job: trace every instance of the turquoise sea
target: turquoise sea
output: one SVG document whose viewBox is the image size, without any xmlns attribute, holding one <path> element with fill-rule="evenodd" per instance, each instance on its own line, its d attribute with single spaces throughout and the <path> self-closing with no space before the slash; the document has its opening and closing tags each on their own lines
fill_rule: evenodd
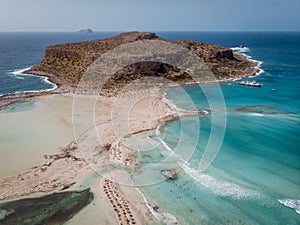
<svg viewBox="0 0 300 225">
<path fill-rule="evenodd" d="M 239 85 L 234 82 L 220 83 L 226 107 L 226 126 L 218 125 L 218 118 L 213 121 L 211 113 L 197 117 L 183 117 L 179 120 L 168 124 L 157 132 L 138 137 L 148 139 L 153 136 L 153 141 L 149 143 L 139 155 L 139 160 L 142 166 L 142 172 L 134 176 L 141 189 L 152 204 L 158 204 L 162 210 L 175 216 L 179 224 L 300 224 L 300 100 L 300 33 L 175 33 L 161 33 L 167 38 L 178 38 L 195 39 L 220 44 L 243 52 L 254 59 L 262 62 L 260 75 L 245 80 L 255 80 L 264 85 L 260 88 L 250 87 Z M 216 84 L 207 84 L 200 87 L 196 85 L 165 89 L 165 97 L 179 108 L 184 109 L 192 108 L 218 110 L 210 107 L 210 99 L 218 99 L 217 92 L 207 90 L 215 90 Z M 177 168 L 179 172 L 177 179 L 164 181 L 163 170 Z M 221 146 L 214 159 L 214 147 L 208 144 L 210 135 L 215 136 L 217 142 L 221 142 Z M 213 161 L 205 170 L 198 165 L 202 160 Z M 238 48 L 241 43 L 247 47 L 242 49 Z M 225 129 L 225 135 L 222 139 L 222 130 Z M 161 216 L 166 223 L 168 217 Z M 212 129 L 214 122 L 216 129 Z"/>
<path fill-rule="evenodd" d="M 223 45 L 244 53 L 263 64 L 259 67 L 264 71 L 259 75 L 245 80 L 255 80 L 264 85 L 260 88 L 248 87 L 239 85 L 234 82 L 221 83 L 219 87 L 224 97 L 225 109 L 225 124 L 218 124 L 219 119 L 217 109 L 211 108 L 211 102 L 207 99 L 220 99 L 214 91 L 216 84 L 194 85 L 164 89 L 166 101 L 173 103 L 177 108 L 186 109 L 196 108 L 215 111 L 202 116 L 184 117 L 160 127 L 152 132 L 139 134 L 139 138 L 149 140 L 142 148 L 138 157 L 141 167 L 140 172 L 131 175 L 151 205 L 157 204 L 161 214 L 157 215 L 165 223 L 172 224 L 174 215 L 180 224 L 300 224 L 300 56 L 300 32 L 156 32 L 159 36 L 172 39 L 188 39 Z M 40 91 L 55 87 L 40 77 L 21 75 L 18 71 L 38 63 L 43 58 L 43 50 L 47 45 L 59 43 L 97 39 L 112 36 L 117 33 L 108 32 L 89 35 L 73 33 L 0 33 L 0 95 L 31 90 Z M 165 180 L 162 171 L 174 168 L 178 168 L 177 179 Z M 211 135 L 221 144 L 220 148 L 208 145 Z M 211 160 L 209 166 L 203 170 L 198 164 L 204 160 Z M 239 49 L 240 43 L 246 47 Z"/>
</svg>

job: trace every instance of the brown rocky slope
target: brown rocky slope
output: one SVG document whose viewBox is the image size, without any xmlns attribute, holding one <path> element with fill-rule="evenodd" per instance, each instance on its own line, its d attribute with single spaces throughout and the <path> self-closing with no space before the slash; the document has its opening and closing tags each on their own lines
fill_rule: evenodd
<svg viewBox="0 0 300 225">
<path fill-rule="evenodd" d="M 245 58 L 240 55 L 234 54 L 231 49 L 226 48 L 216 45 L 208 44 L 196 41 L 180 40 L 169 40 L 158 37 L 155 33 L 145 32 L 127 32 L 113 37 L 100 40 L 62 44 L 50 46 L 45 49 L 45 55 L 43 61 L 30 69 L 25 73 L 48 76 L 51 81 L 59 85 L 70 87 L 75 87 L 88 67 L 102 54 L 110 50 L 123 44 L 146 39 L 162 40 L 178 44 L 188 49 L 195 54 L 205 62 L 214 74 L 217 79 L 221 80 L 233 78 L 241 76 L 248 76 L 257 73 L 256 63 Z M 191 81 L 189 76 L 183 71 L 170 65 L 156 62 L 142 62 L 130 66 L 117 73 L 116 79 L 108 85 L 120 85 L 120 79 L 123 83 L 141 76 L 162 76 L 172 80 L 180 84 Z"/>
</svg>

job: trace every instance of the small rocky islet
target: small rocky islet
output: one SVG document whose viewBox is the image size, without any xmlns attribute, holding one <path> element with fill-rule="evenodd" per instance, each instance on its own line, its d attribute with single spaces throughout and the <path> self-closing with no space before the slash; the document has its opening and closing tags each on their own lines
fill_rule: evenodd
<svg viewBox="0 0 300 225">
<path fill-rule="evenodd" d="M 92 29 L 88 28 L 86 29 L 82 29 L 78 31 L 78 33 L 85 34 L 90 34 L 94 33 Z"/>
</svg>

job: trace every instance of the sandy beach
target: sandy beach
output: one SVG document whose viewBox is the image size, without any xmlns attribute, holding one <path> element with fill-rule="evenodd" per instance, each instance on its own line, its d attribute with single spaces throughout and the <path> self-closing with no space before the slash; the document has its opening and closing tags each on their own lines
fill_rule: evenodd
<svg viewBox="0 0 300 225">
<path fill-rule="evenodd" d="M 67 67 L 61 51 L 62 46 L 47 47 L 44 61 L 39 65 L 35 66 L 30 73 L 49 76 L 52 72 L 41 72 L 59 58 L 58 63 L 63 65 L 56 65 L 51 69 L 64 76 L 56 76 L 59 88 L 49 93 L 37 94 L 30 93 L 1 97 L 0 106 L 0 122 L 2 126 L 0 133 L 1 149 L 0 174 L 0 200 L 8 200 L 27 197 L 32 194 L 49 194 L 56 192 L 73 190 L 75 191 L 90 188 L 94 196 L 94 200 L 67 223 L 72 224 L 95 224 L 99 221 L 104 221 L 104 224 L 143 224 L 147 221 L 154 224 L 162 222 L 164 213 L 160 211 L 159 207 L 154 207 L 135 186 L 140 184 L 134 183 L 130 176 L 130 172 L 138 172 L 140 167 L 137 159 L 139 152 L 145 143 L 151 140 L 138 139 L 135 135 L 142 132 L 154 130 L 158 127 L 172 121 L 177 120 L 182 116 L 190 116 L 209 113 L 199 110 L 182 110 L 165 100 L 161 88 L 165 86 L 175 86 L 203 82 L 217 82 L 208 67 L 200 71 L 199 78 L 196 82 L 183 71 L 177 74 L 169 71 L 164 77 L 151 74 L 147 77 L 140 77 L 140 73 L 147 72 L 151 68 L 155 71 L 159 71 L 164 65 L 146 64 L 131 68 L 134 72 L 134 76 L 123 80 L 113 76 L 107 83 L 100 83 L 106 80 L 105 75 L 98 76 L 103 68 L 100 59 L 100 66 L 96 63 L 87 69 L 85 64 L 79 71 L 87 71 L 80 83 L 76 83 L 80 77 L 73 76 L 76 59 L 82 61 L 81 54 L 75 54 L 71 63 Z M 221 47 L 192 42 L 178 41 L 183 47 L 187 45 L 195 45 L 195 54 L 204 47 L 210 50 L 205 53 L 217 62 L 231 75 L 222 77 L 219 72 L 219 82 L 232 79 L 240 75 L 239 71 L 249 70 L 244 74 L 253 75 L 257 70 L 252 68 L 255 63 L 251 63 L 246 60 L 233 60 L 232 50 Z M 153 33 L 128 32 L 110 39 L 105 39 L 103 43 L 96 46 L 94 42 L 83 44 L 82 49 L 101 47 L 98 54 L 105 52 L 107 45 L 111 47 L 141 39 L 154 39 L 159 38 Z M 178 224 L 176 217 L 167 215 L 168 224 Z M 172 171 L 167 171 L 166 179 L 175 176 Z M 71 47 L 71 56 L 75 51 L 71 45 L 63 45 L 64 49 Z M 112 72 L 114 67 L 108 66 L 105 72 Z M 180 74 L 180 82 L 174 82 Z M 89 58 L 91 64 L 94 56 Z M 96 88 L 102 87 L 101 92 Z M 221 57 L 224 61 L 217 61 Z M 229 68 L 225 61 L 231 65 Z M 130 73 L 124 69 L 125 74 Z M 199 56 L 195 55 L 197 61 Z"/>
<path fill-rule="evenodd" d="M 160 124 L 177 119 L 181 116 L 189 116 L 208 113 L 200 110 L 177 111 L 163 99 L 163 94 L 160 88 L 152 85 L 137 88 L 133 86 L 124 90 L 117 96 L 110 97 L 95 95 L 86 95 L 71 93 L 59 93 L 26 98 L 24 103 L 14 103 L 4 108 L 0 114 L 0 121 L 8 129 L 0 131 L 0 138 L 6 140 L 4 151 L 9 152 L 2 160 L 1 164 L 5 170 L 1 170 L 0 189 L 1 187 L 0 200 L 8 200 L 18 198 L 23 198 L 33 193 L 48 194 L 68 190 L 81 190 L 89 187 L 94 195 L 94 201 L 87 206 L 70 220 L 67 224 L 80 224 L 84 223 L 95 224 L 100 220 L 106 222 L 103 224 L 142 224 L 146 221 L 156 224 L 161 222 L 156 215 L 163 215 L 165 212 L 158 212 L 156 207 L 150 205 L 143 195 L 136 188 L 129 175 L 128 171 L 136 171 L 140 168 L 136 160 L 139 149 L 139 140 L 133 138 L 135 144 L 129 145 L 128 139 L 141 132 L 153 130 Z M 8 134 L 16 140 L 12 142 L 7 138 Z M 168 224 L 177 224 L 176 217 Z M 24 136 L 30 137 L 25 139 L 19 138 Z"/>
<path fill-rule="evenodd" d="M 0 112 L 0 121 L 2 129 L 0 130 L 1 144 L 1 150 L 2 156 L 0 160 L 0 164 L 4 169 L 0 171 L 0 178 L 16 175 L 39 165 L 45 161 L 45 155 L 60 153 L 60 151 L 74 140 L 73 125 L 82 133 L 92 124 L 77 123 L 79 124 L 72 124 L 72 116 L 77 116 L 72 114 L 72 110 L 73 98 L 65 93 L 61 95 L 46 95 L 27 100 L 22 103 L 14 104 Z M 78 114 L 85 115 L 89 113 L 84 110 L 88 102 L 85 97 L 81 100 L 77 100 L 82 109 Z"/>
<path fill-rule="evenodd" d="M 124 141 L 133 134 L 156 128 L 161 121 L 167 118 L 176 117 L 177 113 L 161 100 L 162 94 L 158 88 L 150 88 L 142 91 L 127 92 L 117 97 L 89 96 L 83 96 L 72 94 L 45 95 L 26 100 L 33 104 L 27 109 L 21 103 L 17 112 L 2 111 L 0 119 L 7 129 L 0 132 L 0 138 L 4 139 L 9 135 L 14 135 L 15 142 L 7 142 L 5 151 L 10 152 L 0 165 L 11 170 L 2 170 L 0 182 L 0 199 L 5 200 L 24 197 L 34 193 L 40 193 L 47 194 L 64 190 L 80 190 L 84 187 L 91 187 L 96 199 L 77 215 L 68 222 L 73 225 L 81 221 L 89 222 L 93 225 L 98 217 L 107 224 L 144 224 L 144 220 L 156 220 L 147 207 L 142 195 L 136 190 L 128 172 L 114 169 L 106 171 L 102 175 L 102 170 L 120 165 L 133 170 L 139 168 L 136 159 L 138 148 L 133 151 L 128 149 Z M 30 135 L 30 139 L 23 140 L 19 137 L 26 134 Z M 95 218 L 89 215 L 98 214 Z"/>
</svg>

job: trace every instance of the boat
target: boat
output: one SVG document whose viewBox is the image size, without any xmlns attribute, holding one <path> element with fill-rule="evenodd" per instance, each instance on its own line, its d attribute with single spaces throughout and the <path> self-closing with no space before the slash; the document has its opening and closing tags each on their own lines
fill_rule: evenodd
<svg viewBox="0 0 300 225">
<path fill-rule="evenodd" d="M 260 87 L 263 85 L 259 83 L 258 83 L 255 81 L 250 81 L 252 82 L 248 81 L 240 81 L 242 82 L 238 82 L 238 84 L 248 86 L 256 87 Z"/>
</svg>

